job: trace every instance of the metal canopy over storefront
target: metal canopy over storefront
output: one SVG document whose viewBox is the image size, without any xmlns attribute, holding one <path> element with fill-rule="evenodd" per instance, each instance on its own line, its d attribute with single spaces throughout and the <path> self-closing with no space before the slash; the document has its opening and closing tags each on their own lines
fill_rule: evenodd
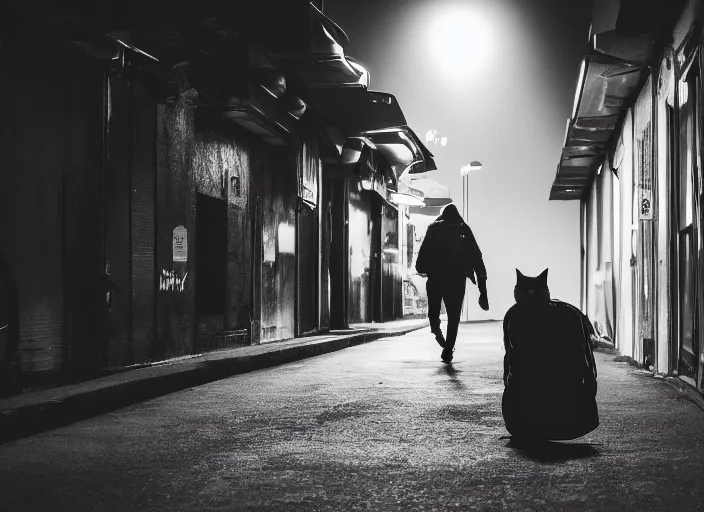
<svg viewBox="0 0 704 512">
<path fill-rule="evenodd" d="M 359 64 L 345 56 L 344 48 L 349 42 L 348 37 L 338 25 L 313 5 L 308 3 L 308 23 L 303 23 L 301 27 L 309 27 L 309 32 L 293 34 L 293 39 L 298 38 L 300 43 L 292 45 L 281 41 L 270 46 L 270 56 L 278 67 L 295 75 L 304 87 L 327 87 L 333 85 L 338 86 L 369 87 L 369 73 Z M 271 34 L 272 38 L 279 38 L 278 34 Z M 303 37 L 302 44 L 299 39 Z"/>
<path fill-rule="evenodd" d="M 407 122 L 402 110 L 394 95 L 382 92 L 374 92 L 362 87 L 332 87 L 317 88 L 308 92 L 305 99 L 314 108 L 321 113 L 333 123 L 339 125 L 351 136 L 360 135 L 367 132 L 387 129 L 391 127 L 405 126 Z"/>
<path fill-rule="evenodd" d="M 607 151 L 615 149 L 608 146 L 612 135 L 622 121 L 624 115 L 645 77 L 645 67 L 655 51 L 655 41 L 670 28 L 684 4 L 684 0 L 594 0 L 589 54 L 584 59 L 577 88 L 573 112 L 568 122 L 564 145 L 550 194 L 550 200 L 573 200 L 582 199 Z"/>
<path fill-rule="evenodd" d="M 637 91 L 644 73 L 643 68 L 638 64 L 627 62 L 597 53 L 593 53 L 584 59 L 575 100 L 574 112 L 568 123 L 565 141 L 557 171 L 550 193 L 550 200 L 568 200 L 581 199 L 584 193 L 589 187 L 600 162 L 607 150 L 612 134 L 620 122 L 633 94 Z"/>
<path fill-rule="evenodd" d="M 369 91 L 362 87 L 351 88 L 341 87 L 327 87 L 313 89 L 306 98 L 310 105 L 325 116 L 330 122 L 342 127 L 351 138 L 362 137 L 372 142 L 377 150 L 381 152 L 392 166 L 397 179 L 406 174 L 417 174 L 437 169 L 432 153 L 426 148 L 412 129 L 407 125 L 405 116 L 395 97 L 389 93 Z"/>
<path fill-rule="evenodd" d="M 390 163 L 398 179 L 407 174 L 418 174 L 437 169 L 432 154 L 422 143 L 410 127 L 402 126 L 382 130 L 366 132 L 363 135 L 371 140 Z"/>
</svg>

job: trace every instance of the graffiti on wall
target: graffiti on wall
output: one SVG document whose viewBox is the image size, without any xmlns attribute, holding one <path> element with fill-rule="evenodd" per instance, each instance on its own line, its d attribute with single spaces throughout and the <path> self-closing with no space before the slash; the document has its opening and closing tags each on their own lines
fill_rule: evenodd
<svg viewBox="0 0 704 512">
<path fill-rule="evenodd" d="M 183 292 L 185 288 L 185 284 L 188 276 L 188 271 L 182 276 L 178 275 L 174 270 L 170 270 L 162 269 L 159 277 L 160 281 L 159 286 L 159 291 L 170 291 Z"/>
</svg>

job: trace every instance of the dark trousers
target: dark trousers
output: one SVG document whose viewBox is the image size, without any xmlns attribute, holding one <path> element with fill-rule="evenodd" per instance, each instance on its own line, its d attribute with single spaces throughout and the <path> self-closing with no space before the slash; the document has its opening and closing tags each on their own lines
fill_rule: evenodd
<svg viewBox="0 0 704 512">
<path fill-rule="evenodd" d="M 448 317 L 447 333 L 445 337 L 446 345 L 450 349 L 454 347 L 458 330 L 465 291 L 466 277 L 464 274 L 442 274 L 438 275 L 429 275 L 427 279 L 426 287 L 428 299 L 428 316 L 431 329 L 434 332 L 440 329 L 440 319 L 441 301 L 444 301 Z"/>
</svg>

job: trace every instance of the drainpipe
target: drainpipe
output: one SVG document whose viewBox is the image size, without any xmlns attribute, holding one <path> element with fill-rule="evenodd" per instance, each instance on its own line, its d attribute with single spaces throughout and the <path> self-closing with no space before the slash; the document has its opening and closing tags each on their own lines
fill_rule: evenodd
<svg viewBox="0 0 704 512">
<path fill-rule="evenodd" d="M 583 197 L 580 200 L 580 308 L 582 312 L 586 314 L 586 282 L 585 284 L 587 259 L 586 248 L 586 239 L 587 235 L 585 227 L 586 221 L 586 202 Z"/>
<path fill-rule="evenodd" d="M 317 282 L 317 332 L 320 333 L 322 329 L 322 302 L 323 280 L 322 268 L 323 250 L 323 191 L 322 162 L 318 156 L 317 163 L 317 213 L 318 233 Z"/>
</svg>

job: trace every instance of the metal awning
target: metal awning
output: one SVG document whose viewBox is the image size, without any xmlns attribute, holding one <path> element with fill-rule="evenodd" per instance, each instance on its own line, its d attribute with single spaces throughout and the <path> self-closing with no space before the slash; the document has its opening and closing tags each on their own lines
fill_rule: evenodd
<svg viewBox="0 0 704 512">
<path fill-rule="evenodd" d="M 568 123 L 564 146 L 550 194 L 550 200 L 581 199 L 588 188 L 598 167 L 602 162 L 613 135 L 644 78 L 645 67 L 654 54 L 657 40 L 664 35 L 669 36 L 687 0 L 595 0 L 593 4 L 590 53 L 584 59 L 577 89 L 573 111 Z"/>
<path fill-rule="evenodd" d="M 345 56 L 344 48 L 349 42 L 347 35 L 337 24 L 311 3 L 307 3 L 307 23 L 301 23 L 301 27 L 305 27 L 309 32 L 303 34 L 297 33 L 291 34 L 289 42 L 282 41 L 278 25 L 290 23 L 292 18 L 278 14 L 279 24 L 275 25 L 276 30 L 271 36 L 276 42 L 262 41 L 270 50 L 270 55 L 274 63 L 283 70 L 295 75 L 305 87 L 348 86 L 369 87 L 369 73 L 360 64 Z M 273 28 L 270 20 L 267 29 Z M 271 10 L 264 15 L 271 16 Z M 289 8 L 296 7 L 294 2 Z M 291 45 L 291 40 L 298 42 Z"/>
<path fill-rule="evenodd" d="M 304 100 L 331 122 L 341 127 L 351 136 L 356 136 L 368 132 L 406 125 L 406 119 L 396 99 L 392 94 L 369 91 L 362 87 L 322 87 L 308 90 Z"/>
<path fill-rule="evenodd" d="M 656 39 L 664 33 L 669 35 L 687 0 L 594 0 L 591 33 L 591 42 L 593 50 L 606 55 L 636 63 L 645 64 L 654 55 Z"/>
<path fill-rule="evenodd" d="M 573 112 L 567 126 L 565 141 L 557 171 L 550 193 L 550 200 L 565 200 L 580 199 L 591 183 L 593 177 L 606 152 L 613 133 L 617 128 L 633 96 L 637 93 L 645 71 L 639 64 L 624 61 L 600 54 L 594 53 L 584 59 L 576 94 Z"/>
<path fill-rule="evenodd" d="M 382 153 L 389 163 L 398 179 L 407 174 L 418 174 L 437 169 L 432 155 L 409 126 L 400 126 L 381 130 L 365 132 L 364 136 L 373 142 L 377 150 Z"/>
<path fill-rule="evenodd" d="M 428 150 L 415 133 L 407 124 L 405 116 L 396 98 L 390 93 L 370 91 L 360 87 L 322 87 L 309 90 L 305 99 L 309 105 L 320 113 L 331 123 L 340 127 L 351 137 L 363 137 L 371 141 L 389 162 L 398 178 L 405 174 L 415 174 L 437 169 L 432 153 Z"/>
</svg>

